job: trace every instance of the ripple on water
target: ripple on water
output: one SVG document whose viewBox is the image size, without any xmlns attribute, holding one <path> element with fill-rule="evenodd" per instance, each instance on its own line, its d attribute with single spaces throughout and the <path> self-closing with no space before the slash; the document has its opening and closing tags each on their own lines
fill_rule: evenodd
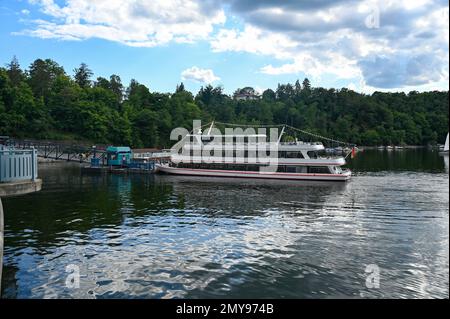
<svg viewBox="0 0 450 319">
<path fill-rule="evenodd" d="M 137 177 L 111 176 L 98 177 L 82 175 L 73 170 L 65 182 L 51 174 L 42 193 L 5 201 L 5 209 L 13 209 L 18 213 L 7 216 L 3 292 L 4 297 L 117 298 L 253 297 L 287 297 L 291 298 L 338 297 L 407 298 L 438 297 L 448 298 L 448 174 L 435 174 L 424 172 L 367 172 L 358 174 L 347 184 L 268 182 L 175 178 L 168 176 Z M 380 267 L 380 290 L 366 289 L 366 265 L 375 264 Z M 70 289 L 65 286 L 67 265 L 77 265 L 80 270 L 80 289 Z"/>
</svg>

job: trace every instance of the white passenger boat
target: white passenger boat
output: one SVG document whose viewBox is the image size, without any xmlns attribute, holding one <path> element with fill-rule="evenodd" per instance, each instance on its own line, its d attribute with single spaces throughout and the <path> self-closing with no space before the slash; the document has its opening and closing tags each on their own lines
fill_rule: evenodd
<svg viewBox="0 0 450 319">
<path fill-rule="evenodd" d="M 158 172 L 170 174 L 216 177 L 251 178 L 266 179 L 301 180 L 345 181 L 350 179 L 352 174 L 350 170 L 341 168 L 346 162 L 344 157 L 321 156 L 325 149 L 322 143 L 310 143 L 297 141 L 285 143 L 281 142 L 281 134 L 278 141 L 268 142 L 266 136 L 261 134 L 249 135 L 213 135 L 197 133 L 199 134 L 190 134 L 185 137 L 185 142 L 179 145 L 179 149 L 172 151 L 170 163 L 157 165 Z"/>
</svg>

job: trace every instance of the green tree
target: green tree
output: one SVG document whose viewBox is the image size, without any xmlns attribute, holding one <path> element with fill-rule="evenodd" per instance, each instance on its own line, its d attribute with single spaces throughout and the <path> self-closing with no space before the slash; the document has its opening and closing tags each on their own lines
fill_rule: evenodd
<svg viewBox="0 0 450 319">
<path fill-rule="evenodd" d="M 50 90 L 55 80 L 58 76 L 65 75 L 65 71 L 59 64 L 54 61 L 50 59 L 43 60 L 41 59 L 37 59 L 30 65 L 29 72 L 28 82 L 33 92 L 34 96 L 38 98 L 43 97 L 46 101 L 50 93 Z"/>
<path fill-rule="evenodd" d="M 79 68 L 76 68 L 72 71 L 76 74 L 74 74 L 75 81 L 81 88 L 85 88 L 90 87 L 91 83 L 91 78 L 93 74 L 92 70 L 84 63 L 81 63 Z"/>
<path fill-rule="evenodd" d="M 25 75 L 23 71 L 21 70 L 20 65 L 16 56 L 13 56 L 12 60 L 11 61 L 7 66 L 7 73 L 12 85 L 15 86 L 19 85 L 25 79 Z"/>
</svg>

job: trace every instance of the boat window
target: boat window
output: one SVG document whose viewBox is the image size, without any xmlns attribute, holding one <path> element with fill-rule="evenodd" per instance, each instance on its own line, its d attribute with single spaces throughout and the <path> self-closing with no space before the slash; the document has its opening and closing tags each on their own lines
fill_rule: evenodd
<svg viewBox="0 0 450 319">
<path fill-rule="evenodd" d="M 330 172 L 329 168 L 325 166 L 321 167 L 309 167 L 308 171 L 310 172 L 308 173 L 326 174 L 329 174 Z"/>
<path fill-rule="evenodd" d="M 296 167 L 294 166 L 286 166 L 286 172 L 291 173 L 296 173 Z"/>
<path fill-rule="evenodd" d="M 296 173 L 307 173 L 307 167 L 303 166 L 297 166 L 296 169 Z"/>
<path fill-rule="evenodd" d="M 280 165 L 278 165 L 277 172 L 286 172 L 286 166 Z"/>
<path fill-rule="evenodd" d="M 302 153 L 300 152 L 286 152 L 286 158 L 304 158 Z"/>
<path fill-rule="evenodd" d="M 318 155 L 316 151 L 308 151 L 307 153 L 310 159 L 314 159 L 318 158 Z"/>
</svg>

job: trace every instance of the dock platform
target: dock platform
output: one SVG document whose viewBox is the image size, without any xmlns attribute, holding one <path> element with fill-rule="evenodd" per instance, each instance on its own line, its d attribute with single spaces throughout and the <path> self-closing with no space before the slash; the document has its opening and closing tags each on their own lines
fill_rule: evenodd
<svg viewBox="0 0 450 319">
<path fill-rule="evenodd" d="M 121 168 L 105 166 L 83 166 L 81 169 L 83 173 L 109 174 L 153 174 L 157 171 L 156 170 L 155 168 L 150 169 L 136 168 Z"/>
</svg>

